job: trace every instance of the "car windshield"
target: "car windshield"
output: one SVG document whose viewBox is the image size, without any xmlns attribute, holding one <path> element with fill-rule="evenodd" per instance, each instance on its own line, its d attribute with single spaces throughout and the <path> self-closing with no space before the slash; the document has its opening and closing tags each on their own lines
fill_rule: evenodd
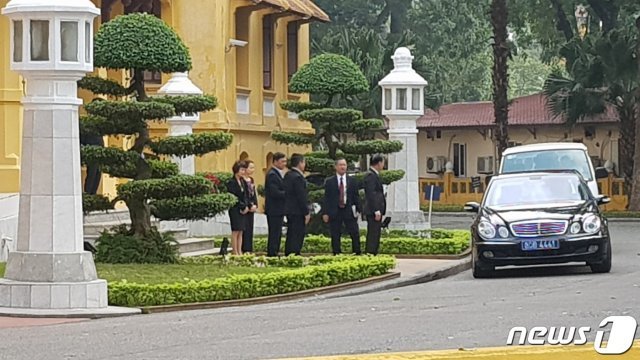
<svg viewBox="0 0 640 360">
<path fill-rule="evenodd" d="M 556 174 L 552 175 L 542 175 L 520 176 L 500 179 L 496 178 L 492 183 L 485 196 L 485 206 L 494 207 L 520 206 L 525 205 L 564 204 L 571 205 L 584 202 L 589 199 L 589 194 L 583 185 L 582 187 L 579 176 L 570 174 Z"/>
<path fill-rule="evenodd" d="M 504 156 L 503 164 L 501 173 L 505 174 L 512 173 L 531 171 L 566 170 L 577 170 L 583 176 L 586 181 L 590 181 L 593 179 L 591 174 L 590 161 L 585 151 L 578 149 L 567 149 L 563 150 L 550 150 L 532 151 L 510 154 Z"/>
</svg>

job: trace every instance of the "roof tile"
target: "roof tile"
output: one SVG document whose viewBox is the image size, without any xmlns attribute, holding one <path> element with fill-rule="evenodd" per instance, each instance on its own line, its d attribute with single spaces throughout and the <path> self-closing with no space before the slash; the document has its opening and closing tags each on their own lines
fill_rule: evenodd
<svg viewBox="0 0 640 360">
<path fill-rule="evenodd" d="M 493 103 L 489 101 L 481 102 L 454 103 L 441 106 L 437 112 L 430 109 L 425 110 L 425 115 L 418 119 L 418 128 L 446 128 L 469 127 L 485 127 L 494 125 L 494 118 Z M 509 109 L 508 125 L 559 125 L 564 123 L 563 117 L 555 116 L 547 110 L 545 96 L 541 93 L 513 99 Z M 617 118 L 613 109 L 609 108 L 607 113 L 583 119 L 580 123 L 593 123 L 616 122 Z"/>
</svg>

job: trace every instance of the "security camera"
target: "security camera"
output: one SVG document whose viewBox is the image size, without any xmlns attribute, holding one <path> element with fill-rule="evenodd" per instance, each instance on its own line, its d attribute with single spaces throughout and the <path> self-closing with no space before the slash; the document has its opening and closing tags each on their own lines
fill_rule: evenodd
<svg viewBox="0 0 640 360">
<path fill-rule="evenodd" d="M 237 47 L 245 47 L 247 43 L 249 42 L 236 39 L 231 39 L 229 40 L 230 46 Z"/>
</svg>

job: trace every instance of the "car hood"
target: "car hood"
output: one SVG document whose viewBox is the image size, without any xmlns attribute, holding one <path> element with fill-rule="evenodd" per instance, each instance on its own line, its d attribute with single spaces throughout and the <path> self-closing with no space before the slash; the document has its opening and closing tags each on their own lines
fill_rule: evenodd
<svg viewBox="0 0 640 360">
<path fill-rule="evenodd" d="M 487 215 L 494 220 L 500 219 L 507 223 L 511 223 L 520 221 L 541 219 L 552 220 L 570 220 L 577 215 L 583 213 L 586 205 L 583 201 L 579 203 L 555 204 L 542 207 L 541 205 L 531 206 L 515 206 L 488 208 Z"/>
</svg>

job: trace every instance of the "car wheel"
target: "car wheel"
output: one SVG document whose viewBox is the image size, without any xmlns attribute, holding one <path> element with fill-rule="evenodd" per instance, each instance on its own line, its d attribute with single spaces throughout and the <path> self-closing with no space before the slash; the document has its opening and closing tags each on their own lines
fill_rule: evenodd
<svg viewBox="0 0 640 360">
<path fill-rule="evenodd" d="M 474 278 L 488 278 L 492 276 L 495 270 L 494 266 L 484 264 L 481 260 L 477 260 L 474 255 L 473 257 L 472 255 L 472 273 Z"/>
<path fill-rule="evenodd" d="M 593 263 L 589 264 L 590 267 L 593 273 L 609 273 L 611 269 L 612 265 L 612 256 L 611 243 L 609 238 L 606 244 L 606 253 L 605 258 L 602 262 L 598 263 Z"/>
</svg>

